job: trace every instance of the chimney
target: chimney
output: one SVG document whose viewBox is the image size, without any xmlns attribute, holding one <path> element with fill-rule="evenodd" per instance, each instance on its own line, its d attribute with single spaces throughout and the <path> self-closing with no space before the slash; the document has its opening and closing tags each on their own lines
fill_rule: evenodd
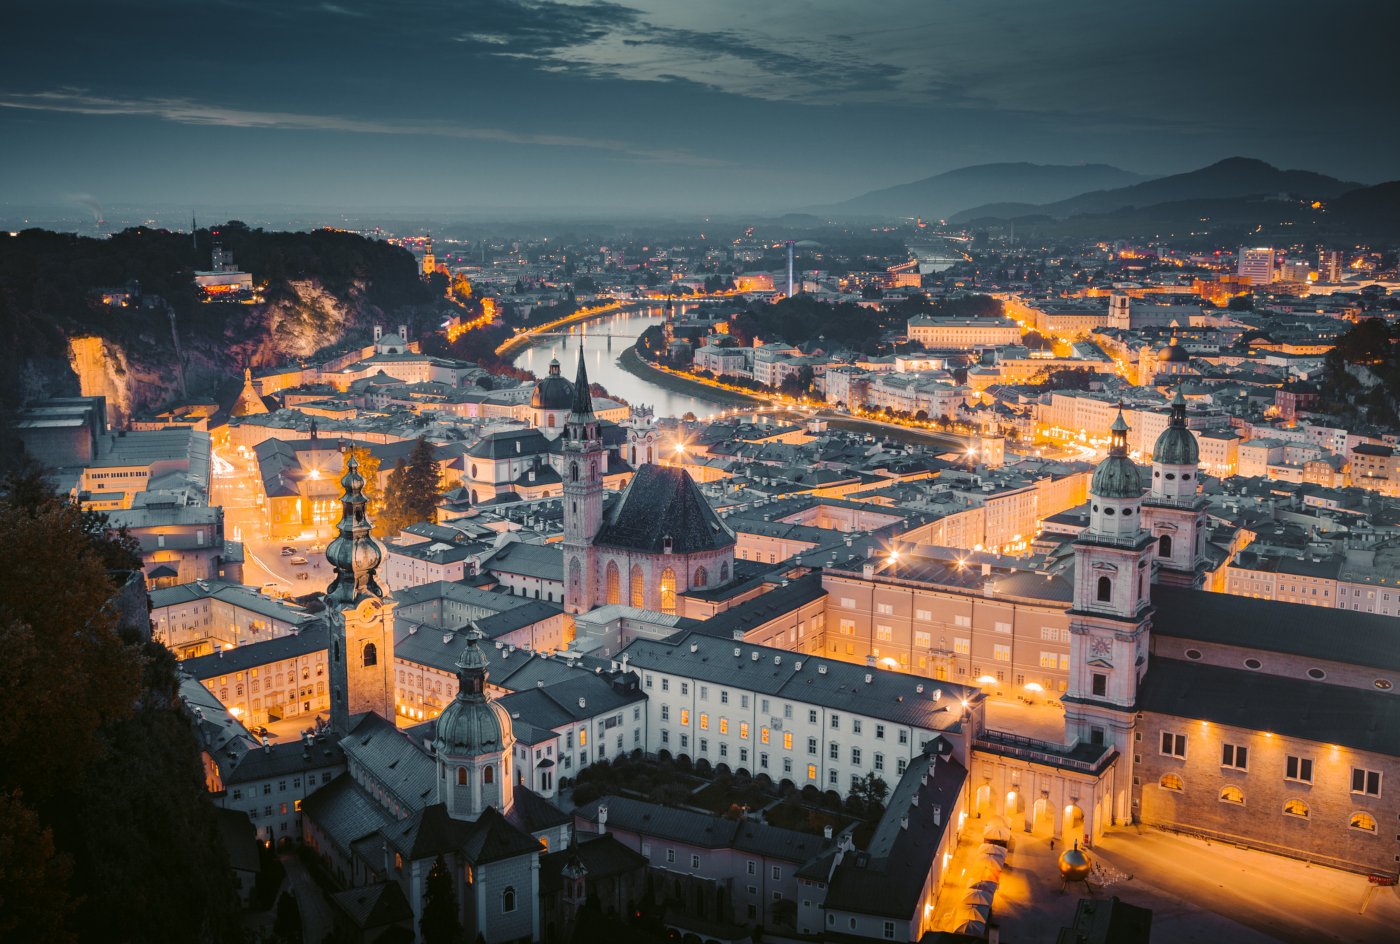
<svg viewBox="0 0 1400 944">
<path fill-rule="evenodd" d="M 833 828 L 830 824 L 823 826 L 823 834 L 825 839 L 828 840 L 832 839 L 833 833 Z"/>
<path fill-rule="evenodd" d="M 900 826 L 901 830 L 907 830 L 909 825 L 909 819 L 907 815 L 901 817 L 900 822 Z"/>
<path fill-rule="evenodd" d="M 262 746 L 265 753 L 270 753 L 271 747 L 270 742 L 266 736 L 262 740 Z"/>
<path fill-rule="evenodd" d="M 586 709 L 586 698 L 581 696 L 578 700 L 579 708 L 582 709 Z"/>
<path fill-rule="evenodd" d="M 866 673 L 864 679 L 866 684 L 871 684 L 873 681 L 873 673 Z"/>
<path fill-rule="evenodd" d="M 932 807 L 934 825 L 937 826 L 941 825 L 941 806 L 936 805 Z"/>
<path fill-rule="evenodd" d="M 373 338 L 376 343 L 381 339 L 383 332 L 382 326 L 375 324 L 373 331 Z"/>
<path fill-rule="evenodd" d="M 606 833 L 606 825 L 608 813 L 608 807 L 605 805 L 599 805 L 597 814 L 598 832 L 601 835 Z"/>
</svg>

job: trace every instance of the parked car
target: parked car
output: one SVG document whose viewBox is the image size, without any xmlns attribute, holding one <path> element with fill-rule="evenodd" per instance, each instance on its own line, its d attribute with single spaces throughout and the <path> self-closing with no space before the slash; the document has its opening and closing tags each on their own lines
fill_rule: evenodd
<svg viewBox="0 0 1400 944">
<path fill-rule="evenodd" d="M 281 549 L 281 556 L 291 556 L 297 554 L 297 548 L 290 546 L 283 546 Z"/>
<path fill-rule="evenodd" d="M 309 563 L 308 559 L 302 556 L 294 556 L 290 558 L 290 563 L 295 566 L 304 566 Z"/>
</svg>

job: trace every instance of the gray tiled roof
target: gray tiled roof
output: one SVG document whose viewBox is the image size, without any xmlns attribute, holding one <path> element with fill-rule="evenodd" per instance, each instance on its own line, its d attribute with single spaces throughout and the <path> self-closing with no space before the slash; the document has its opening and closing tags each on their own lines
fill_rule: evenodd
<svg viewBox="0 0 1400 944">
<path fill-rule="evenodd" d="M 887 807 L 865 851 L 847 853 L 832 873 L 825 901 L 825 909 L 906 919 L 920 912 L 920 900 L 943 834 L 949 828 L 953 808 L 969 774 L 965 768 L 951 757 L 935 760 L 927 755 L 911 764 L 893 791 Z M 938 823 L 933 817 L 938 810 Z"/>
<path fill-rule="evenodd" d="M 483 562 L 482 570 L 512 574 L 563 582 L 563 550 L 560 544 L 529 544 L 522 542 L 511 542 L 504 545 L 494 554 Z"/>
<path fill-rule="evenodd" d="M 341 854 L 348 857 L 353 843 L 364 836 L 377 832 L 392 822 L 391 817 L 363 791 L 347 772 L 339 776 L 313 793 L 303 804 L 303 813 L 327 835 Z"/>
<path fill-rule="evenodd" d="M 196 679 L 204 680 L 328 649 L 328 629 L 323 621 L 305 623 L 300 632 L 260 642 L 253 643 L 185 660 L 181 664 L 182 670 Z"/>
<path fill-rule="evenodd" d="M 597 823 L 599 805 L 608 807 L 607 827 L 713 849 L 734 849 L 803 864 L 834 843 L 820 836 L 755 822 L 731 820 L 708 813 L 676 808 L 626 797 L 608 796 L 578 808 L 574 815 L 591 823 Z"/>
<path fill-rule="evenodd" d="M 420 809 L 434 797 L 436 792 L 436 766 L 422 746 L 400 731 L 390 722 L 373 713 L 363 715 L 352 731 L 339 742 L 348 759 L 363 766 L 373 773 L 407 810 Z"/>
<path fill-rule="evenodd" d="M 344 755 L 338 744 L 324 738 L 313 740 L 310 746 L 301 740 L 273 743 L 247 751 L 226 769 L 221 767 L 220 776 L 226 785 L 241 784 L 281 776 L 344 766 Z"/>
<path fill-rule="evenodd" d="M 682 632 L 660 641 L 638 639 L 624 649 L 634 671 L 652 669 L 711 683 L 726 684 L 800 702 L 824 705 L 869 717 L 939 731 L 960 729 L 961 700 L 982 698 L 978 689 L 796 652 L 717 638 L 694 632 Z"/>
<path fill-rule="evenodd" d="M 1392 692 L 1376 691 L 1173 659 L 1153 657 L 1139 692 L 1138 709 L 1260 731 L 1400 757 L 1400 698 Z"/>
<path fill-rule="evenodd" d="M 1400 621 L 1393 617 L 1159 585 L 1152 586 L 1152 601 L 1157 611 L 1153 620 L 1153 633 L 1204 642 L 1283 653 L 1400 672 Z"/>
<path fill-rule="evenodd" d="M 645 464 L 639 468 L 624 492 L 622 499 L 608 516 L 596 539 L 597 544 L 657 554 L 664 553 L 666 539 L 670 538 L 672 553 L 683 554 L 729 547 L 735 543 L 735 536 L 712 509 L 687 472 L 678 468 Z"/>
</svg>

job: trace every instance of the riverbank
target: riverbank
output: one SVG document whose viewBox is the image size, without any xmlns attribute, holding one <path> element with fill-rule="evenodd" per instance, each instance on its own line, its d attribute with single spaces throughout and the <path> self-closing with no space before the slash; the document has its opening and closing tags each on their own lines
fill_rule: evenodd
<svg viewBox="0 0 1400 944">
<path fill-rule="evenodd" d="M 719 389 L 697 381 L 692 381 L 658 369 L 647 363 L 636 351 L 635 346 L 630 346 L 619 356 L 618 363 L 624 370 L 647 382 L 676 393 L 709 401 L 720 407 L 743 406 L 769 406 L 768 402 L 762 398 Z"/>
<path fill-rule="evenodd" d="M 580 309 L 564 318 L 530 328 L 508 339 L 497 347 L 495 353 L 502 358 L 511 357 L 528 347 L 538 339 L 540 334 L 583 323 L 596 319 L 655 306 L 655 301 L 618 302 L 594 308 Z"/>
<path fill-rule="evenodd" d="M 823 411 L 821 417 L 832 427 L 864 434 L 870 434 L 904 443 L 921 446 L 943 446 L 950 452 L 962 454 L 966 451 L 969 438 L 943 432 L 927 431 L 897 424 L 886 424 Z"/>
</svg>

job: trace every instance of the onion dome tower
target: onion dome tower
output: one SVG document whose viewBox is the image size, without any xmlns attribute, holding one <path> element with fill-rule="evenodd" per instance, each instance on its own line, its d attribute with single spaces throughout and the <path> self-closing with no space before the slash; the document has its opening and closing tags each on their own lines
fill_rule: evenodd
<svg viewBox="0 0 1400 944">
<path fill-rule="evenodd" d="M 1120 410 L 1111 427 L 1109 454 L 1097 468 L 1090 483 L 1090 525 L 1074 540 L 1075 574 L 1073 606 L 1070 612 L 1070 665 L 1068 685 L 1063 697 L 1067 741 L 1115 747 L 1120 753 L 1124 782 L 1113 791 L 1113 818 L 1121 822 L 1130 816 L 1133 735 L 1138 686 L 1146 670 L 1150 632 L 1151 537 L 1140 525 L 1144 485 L 1140 471 L 1128 454 L 1127 435 L 1129 428 Z"/>
<path fill-rule="evenodd" d="M 1155 555 L 1160 567 L 1157 579 L 1163 583 L 1186 586 L 1195 585 L 1204 571 L 1206 526 L 1205 499 L 1198 494 L 1199 446 L 1195 436 L 1186 424 L 1186 402 L 1179 386 L 1172 401 L 1169 424 L 1157 440 L 1153 448 L 1151 491 L 1142 508 L 1143 524 L 1156 542 Z"/>
<path fill-rule="evenodd" d="M 459 688 L 456 696 L 437 718 L 433 747 L 437 764 L 437 799 L 446 804 L 449 816 L 461 820 L 474 820 L 488 807 L 495 807 L 502 813 L 509 813 L 513 805 L 512 755 L 515 741 L 510 717 L 506 710 L 486 695 L 485 686 L 488 675 L 488 660 L 480 645 L 483 635 L 473 622 L 466 636 L 467 643 L 456 663 Z"/>
<path fill-rule="evenodd" d="M 353 453 L 347 453 L 342 483 L 342 516 L 337 526 L 338 535 L 326 549 L 326 557 L 336 574 L 326 593 L 325 600 L 330 641 L 331 715 L 332 728 L 341 733 L 349 732 L 352 717 L 373 711 L 390 720 L 394 715 L 392 600 L 386 598 L 376 579 L 376 571 L 384 551 L 373 538 L 364 490 L 365 482 Z"/>
</svg>

